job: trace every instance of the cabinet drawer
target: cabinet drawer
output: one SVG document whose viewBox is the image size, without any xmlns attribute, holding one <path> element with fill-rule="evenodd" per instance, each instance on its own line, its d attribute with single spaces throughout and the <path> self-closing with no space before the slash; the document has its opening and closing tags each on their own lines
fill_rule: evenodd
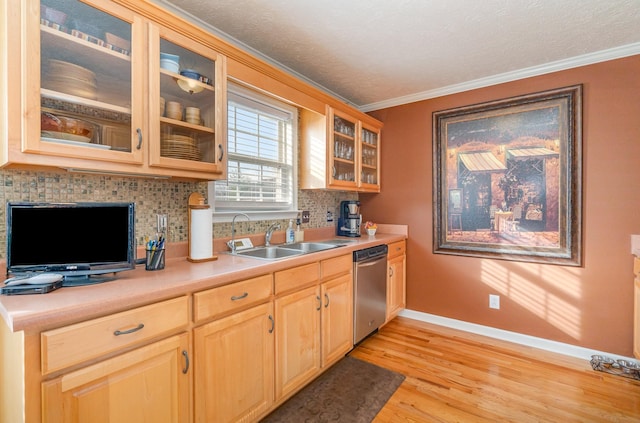
<svg viewBox="0 0 640 423">
<path fill-rule="evenodd" d="M 170 333 L 187 326 L 189 320 L 188 311 L 188 297 L 185 296 L 131 310 L 41 333 L 42 362 L 41 366 L 43 375 L 131 346 L 142 341 L 151 339 L 165 333 Z"/>
<path fill-rule="evenodd" d="M 268 299 L 272 293 L 273 281 L 272 275 L 270 274 L 234 283 L 194 294 L 194 321 L 197 323 L 204 320 L 219 316 L 228 312 Z"/>
<path fill-rule="evenodd" d="M 281 271 L 275 272 L 275 293 L 277 294 L 315 282 L 319 280 L 319 267 L 318 263 L 314 263 L 305 265 Z"/>
<path fill-rule="evenodd" d="M 404 241 L 400 241 L 392 243 L 388 245 L 388 258 L 392 258 L 406 253 L 406 241 L 402 240 Z"/>
<path fill-rule="evenodd" d="M 345 255 L 321 261 L 321 275 L 322 279 L 326 279 L 330 277 L 352 272 L 353 268 L 353 254 L 347 254 Z"/>
</svg>

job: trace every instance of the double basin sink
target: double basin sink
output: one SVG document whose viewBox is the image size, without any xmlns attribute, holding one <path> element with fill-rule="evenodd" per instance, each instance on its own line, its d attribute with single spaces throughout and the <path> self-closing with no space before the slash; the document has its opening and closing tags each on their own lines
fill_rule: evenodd
<svg viewBox="0 0 640 423">
<path fill-rule="evenodd" d="M 254 258 L 266 260 L 277 260 L 301 255 L 315 252 L 324 251 L 346 245 L 351 241 L 341 240 L 329 240 L 318 242 L 302 242 L 287 244 L 282 244 L 274 246 L 264 246 L 236 252 L 237 256 Z"/>
</svg>

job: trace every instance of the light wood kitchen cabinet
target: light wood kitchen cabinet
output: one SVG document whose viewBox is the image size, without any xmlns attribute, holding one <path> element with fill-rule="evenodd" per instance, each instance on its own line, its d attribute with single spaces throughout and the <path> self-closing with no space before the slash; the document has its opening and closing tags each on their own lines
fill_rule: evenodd
<svg viewBox="0 0 640 423">
<path fill-rule="evenodd" d="M 276 339 L 276 379 L 275 389 L 276 401 L 291 394 L 310 381 L 320 370 L 320 314 L 321 306 L 320 289 L 318 285 L 314 285 L 275 299 Z"/>
<path fill-rule="evenodd" d="M 386 323 L 397 316 L 400 311 L 406 307 L 406 241 L 399 241 L 389 245 L 388 257 L 387 262 L 388 267 L 387 282 L 387 294 Z"/>
<path fill-rule="evenodd" d="M 189 335 L 185 331 L 188 326 L 188 296 L 177 298 L 56 329 L 46 331 L 41 334 L 42 404 L 42 422 L 133 422 L 145 421 L 164 422 L 188 422 L 190 414 L 190 376 Z M 143 344 L 164 335 L 165 339 Z M 138 349 L 130 350 L 142 344 Z"/>
<path fill-rule="evenodd" d="M 636 358 L 640 359 L 640 256 L 634 256 L 634 325 L 634 329 L 633 352 Z"/>
<path fill-rule="evenodd" d="M 47 166 L 70 170 L 209 180 L 225 177 L 226 119 L 226 57 L 192 39 L 154 22 L 154 15 L 141 15 L 124 6 L 105 0 L 44 0 L 24 2 L 7 1 L 7 12 L 3 25 L 11 62 L 2 78 L 7 80 L 8 121 L 12 123 L 5 134 L 7 147 L 1 163 L 10 167 Z M 173 119 L 165 116 L 160 99 L 179 103 L 181 108 L 198 108 L 201 119 L 187 121 L 184 111 Z M 160 60 L 161 51 L 181 56 L 173 70 L 161 69 Z M 194 70 L 196 79 L 180 74 L 188 67 Z M 29 49 L 20 49 L 23 42 Z"/>
<path fill-rule="evenodd" d="M 358 118 L 354 115 L 328 106 L 325 115 L 306 110 L 301 111 L 302 130 L 301 135 L 301 158 L 303 171 L 301 177 L 301 188 L 306 189 L 330 189 L 363 192 L 380 192 L 380 131 L 383 124 L 372 118 Z"/>
<path fill-rule="evenodd" d="M 318 270 L 318 263 L 275 272 L 276 293 L 287 292 L 288 294 L 275 297 L 276 331 L 276 400 L 285 398 L 313 379 L 323 369 L 336 362 L 353 348 L 353 281 L 352 276 L 353 262 L 350 254 L 321 261 Z M 296 290 L 296 284 L 303 289 Z"/>
<path fill-rule="evenodd" d="M 352 254 L 346 254 L 337 257 L 321 261 L 321 296 L 323 303 L 321 317 L 321 325 L 322 335 L 321 339 L 322 351 L 322 367 L 324 368 L 336 362 L 353 348 L 353 263 Z"/>
<path fill-rule="evenodd" d="M 336 362 L 353 348 L 353 280 L 351 274 L 347 274 L 326 282 L 321 285 L 321 296 L 323 301 L 321 319 L 322 336 L 321 340 L 322 346 L 322 368 L 326 367 Z"/>
<path fill-rule="evenodd" d="M 273 302 L 268 302 L 215 321 L 194 329 L 195 369 L 195 389 L 194 393 L 195 423 L 219 422 L 255 421 L 258 416 L 266 412 L 274 404 L 274 337 Z"/>
<path fill-rule="evenodd" d="M 43 423 L 70 423 L 74 422 L 111 423 L 136 423 L 146 421 L 157 423 L 185 423 L 190 421 L 190 388 L 188 355 L 188 335 L 184 333 L 78 370 L 67 373 L 52 380 L 44 382 L 42 387 L 43 403 Z"/>
</svg>

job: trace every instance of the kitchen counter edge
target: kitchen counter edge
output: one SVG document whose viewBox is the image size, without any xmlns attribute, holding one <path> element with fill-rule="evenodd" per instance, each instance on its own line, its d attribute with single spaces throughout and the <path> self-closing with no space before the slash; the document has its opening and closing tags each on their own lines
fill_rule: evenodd
<svg viewBox="0 0 640 423">
<path fill-rule="evenodd" d="M 135 270 L 118 273 L 115 280 L 94 285 L 62 288 L 47 294 L 0 296 L 0 314 L 11 331 L 37 332 L 111 314 L 184 295 L 187 295 L 285 269 L 327 259 L 379 244 L 388 244 L 407 239 L 406 234 L 386 233 L 377 233 L 376 236 L 345 239 L 351 241 L 347 245 L 328 250 L 275 261 L 270 261 L 234 256 L 224 253 L 217 254 L 218 260 L 198 263 L 189 262 L 186 257 L 170 258 L 166 259 L 166 269 L 157 271 L 145 271 L 144 265 L 138 265 Z"/>
</svg>

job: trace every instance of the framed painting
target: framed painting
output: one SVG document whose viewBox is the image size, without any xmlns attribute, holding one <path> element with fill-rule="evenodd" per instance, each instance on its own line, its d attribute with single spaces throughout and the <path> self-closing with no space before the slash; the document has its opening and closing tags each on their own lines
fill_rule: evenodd
<svg viewBox="0 0 640 423">
<path fill-rule="evenodd" d="M 578 266 L 582 266 L 582 146 L 581 133 L 582 85 L 577 85 L 522 96 L 433 112 L 434 208 L 434 253 Z"/>
</svg>

